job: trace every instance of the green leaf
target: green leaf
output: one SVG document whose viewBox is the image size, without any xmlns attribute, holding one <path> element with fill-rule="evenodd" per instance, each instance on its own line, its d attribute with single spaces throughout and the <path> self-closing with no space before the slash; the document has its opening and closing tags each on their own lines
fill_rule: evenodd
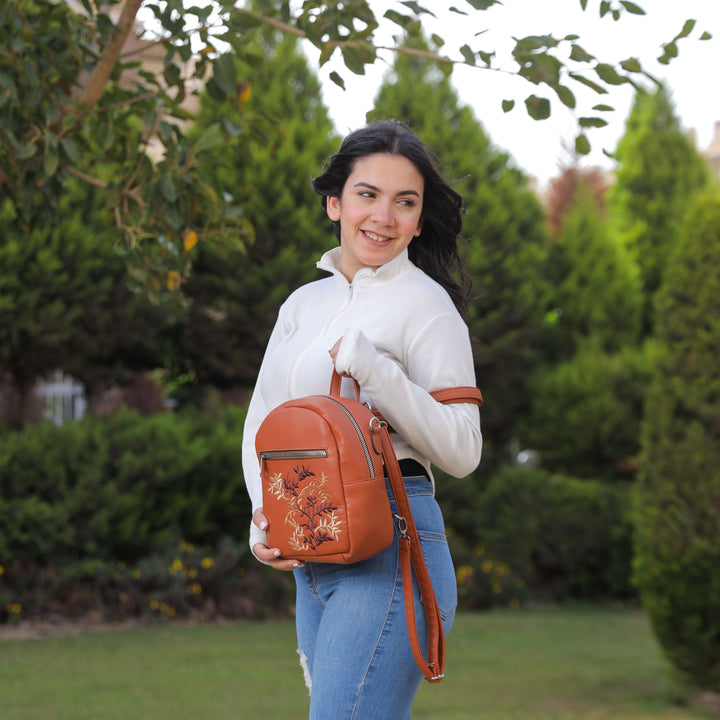
<svg viewBox="0 0 720 720">
<path fill-rule="evenodd" d="M 627 83 L 627 78 L 618 74 L 616 70 L 612 65 L 604 63 L 598 63 L 595 67 L 595 71 L 602 80 L 608 84 L 613 85 L 621 85 Z"/>
<path fill-rule="evenodd" d="M 491 67 L 493 57 L 495 56 L 495 52 L 478 51 L 478 55 L 483 62 L 484 62 L 487 67 Z"/>
<path fill-rule="evenodd" d="M 620 0 L 621 5 L 625 8 L 626 11 L 632 14 L 641 15 L 646 15 L 645 11 L 640 7 L 634 3 L 627 0 Z"/>
<path fill-rule="evenodd" d="M 664 52 L 657 60 L 662 64 L 669 64 L 670 61 L 678 56 L 678 49 L 676 43 L 673 41 L 664 45 L 663 48 Z"/>
<path fill-rule="evenodd" d="M 595 59 L 595 57 L 587 52 L 580 46 L 574 43 L 571 48 L 570 59 L 577 62 L 589 62 Z"/>
<path fill-rule="evenodd" d="M 713 35 L 707 31 L 704 31 L 701 36 L 699 40 L 708 40 L 713 38 Z"/>
<path fill-rule="evenodd" d="M 345 84 L 343 79 L 336 71 L 332 71 L 329 76 L 330 80 L 337 85 L 342 89 L 345 90 Z"/>
<path fill-rule="evenodd" d="M 165 200 L 171 203 L 177 199 L 178 193 L 176 183 L 168 171 L 162 171 L 159 176 L 158 181 L 161 192 Z"/>
<path fill-rule="evenodd" d="M 225 142 L 220 125 L 219 123 L 214 123 L 205 130 L 198 139 L 194 146 L 195 152 L 201 152 L 223 146 Z"/>
<path fill-rule="evenodd" d="M 498 0 L 466 0 L 474 9 L 479 10 L 485 10 L 491 7 L 496 4 L 503 4 Z"/>
<path fill-rule="evenodd" d="M 608 105 L 604 104 L 598 104 L 592 107 L 593 110 L 605 112 L 610 112 L 614 111 L 614 108 Z"/>
<path fill-rule="evenodd" d="M 576 107 L 576 100 L 574 95 L 570 89 L 562 85 L 558 85 L 555 89 L 558 96 L 562 103 L 567 107 L 573 109 Z"/>
<path fill-rule="evenodd" d="M 581 134 L 576 137 L 575 144 L 575 152 L 580 155 L 586 155 L 590 153 L 591 147 L 588 139 L 586 135 Z"/>
<path fill-rule="evenodd" d="M 60 145 L 70 162 L 76 163 L 80 156 L 80 151 L 76 142 L 71 137 L 65 137 L 60 140 Z"/>
<path fill-rule="evenodd" d="M 584 11 L 587 9 L 587 4 L 588 0 L 580 0 L 581 9 Z"/>
<path fill-rule="evenodd" d="M 591 80 L 579 74 L 575 73 L 570 73 L 570 77 L 574 80 L 592 89 L 598 94 L 607 94 L 608 90 Z"/>
<path fill-rule="evenodd" d="M 418 15 L 425 14 L 431 15 L 432 17 L 436 17 L 431 11 L 415 2 L 414 0 L 404 0 L 400 3 L 407 7 L 411 10 Z"/>
<path fill-rule="evenodd" d="M 43 160 L 43 168 L 46 175 L 50 176 L 54 175 L 57 171 L 59 163 L 59 154 L 56 146 L 49 145 L 46 151 Z"/>
<path fill-rule="evenodd" d="M 585 128 L 590 127 L 594 127 L 598 128 L 603 127 L 608 125 L 607 121 L 601 118 L 593 117 L 581 117 L 578 122 L 580 126 Z"/>
<path fill-rule="evenodd" d="M 358 75 L 365 75 L 365 65 L 358 50 L 353 47 L 344 46 L 341 47 L 341 51 L 345 65 L 350 71 Z"/>
<path fill-rule="evenodd" d="M 394 10 L 388 10 L 384 13 L 384 17 L 407 30 L 408 26 L 414 22 L 414 18 L 402 14 Z"/>
<path fill-rule="evenodd" d="M 467 64 L 471 65 L 475 65 L 475 54 L 469 46 L 466 44 L 460 48 L 460 52 L 463 56 Z"/>
<path fill-rule="evenodd" d="M 321 67 L 325 65 L 330 59 L 335 50 L 335 46 L 327 42 L 321 49 L 319 60 L 319 66 Z"/>
<path fill-rule="evenodd" d="M 620 65 L 626 72 L 637 73 L 642 72 L 642 68 L 640 62 L 637 58 L 629 58 L 621 62 Z"/>
<path fill-rule="evenodd" d="M 551 114 L 551 107 L 550 102 L 547 98 L 543 98 L 536 96 L 534 94 L 525 99 L 525 104 L 529 116 L 535 120 L 540 120 L 547 119 Z"/>
<path fill-rule="evenodd" d="M 683 28 L 680 33 L 676 36 L 675 40 L 687 37 L 691 34 L 696 24 L 696 20 L 692 19 L 688 19 L 690 20 L 685 21 Z"/>
<path fill-rule="evenodd" d="M 230 96 L 234 95 L 236 87 L 236 71 L 233 57 L 230 53 L 226 53 L 213 60 L 213 79 L 222 93 L 226 96 Z"/>
<path fill-rule="evenodd" d="M 502 108 L 503 112 L 507 113 L 511 111 L 514 107 L 515 105 L 515 101 L 513 100 L 508 100 L 506 99 L 502 101 Z"/>
<path fill-rule="evenodd" d="M 16 153 L 16 160 L 26 160 L 32 157 L 36 154 L 37 150 L 37 146 L 32 142 L 28 142 L 18 146 Z"/>
</svg>

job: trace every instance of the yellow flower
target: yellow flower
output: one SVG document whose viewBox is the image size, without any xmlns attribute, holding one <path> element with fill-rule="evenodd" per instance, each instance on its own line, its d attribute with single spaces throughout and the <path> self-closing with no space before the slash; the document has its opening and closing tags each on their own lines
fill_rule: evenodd
<svg viewBox="0 0 720 720">
<path fill-rule="evenodd" d="M 188 592 L 191 594 L 200 594 L 202 593 L 202 589 L 201 585 L 197 583 L 194 583 L 188 586 Z"/>
<path fill-rule="evenodd" d="M 201 566 L 205 569 L 208 569 L 214 566 L 214 560 L 210 557 L 204 557 L 201 562 Z"/>
<path fill-rule="evenodd" d="M 174 270 L 168 271 L 166 282 L 169 290 L 173 291 L 177 290 L 180 286 L 181 282 L 181 278 L 180 273 Z"/>
<path fill-rule="evenodd" d="M 160 604 L 157 600 L 153 600 L 149 602 L 149 606 L 151 610 L 156 611 L 160 608 Z"/>
<path fill-rule="evenodd" d="M 198 242 L 198 235 L 193 229 L 186 234 L 184 241 L 184 249 L 186 253 L 190 251 Z"/>
<path fill-rule="evenodd" d="M 160 604 L 160 610 L 169 617 L 173 617 L 176 613 L 175 609 L 164 602 Z"/>
<path fill-rule="evenodd" d="M 169 567 L 169 572 L 173 575 L 183 571 L 184 567 L 182 561 L 176 558 Z"/>
<path fill-rule="evenodd" d="M 22 607 L 21 604 L 17 603 L 13 603 L 6 606 L 9 613 L 14 614 L 18 614 L 22 611 Z"/>
<path fill-rule="evenodd" d="M 482 563 L 481 568 L 484 573 L 488 574 L 492 571 L 493 567 L 493 563 L 489 560 L 486 560 Z"/>
<path fill-rule="evenodd" d="M 458 584 L 463 584 L 468 577 L 472 575 L 472 568 L 468 565 L 463 565 L 458 567 L 456 572 Z"/>
<path fill-rule="evenodd" d="M 0 575 L 3 575 L 5 570 L 4 569 L 4 568 L 1 564 L 0 567 Z"/>
<path fill-rule="evenodd" d="M 132 571 L 132 575 L 135 579 L 139 579 L 140 578 L 142 574 L 140 570 L 136 568 Z"/>
<path fill-rule="evenodd" d="M 187 577 L 192 578 L 196 578 L 198 573 L 196 568 L 191 568 L 189 569 L 188 569 L 186 573 L 185 573 Z"/>
</svg>

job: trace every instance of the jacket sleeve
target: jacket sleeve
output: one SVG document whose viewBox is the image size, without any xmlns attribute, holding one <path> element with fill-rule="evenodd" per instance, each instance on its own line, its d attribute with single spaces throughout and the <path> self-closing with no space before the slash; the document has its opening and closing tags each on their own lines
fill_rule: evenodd
<svg viewBox="0 0 720 720">
<path fill-rule="evenodd" d="M 459 386 L 475 386 L 475 378 L 472 354 L 467 327 L 458 314 L 446 313 L 434 317 L 410 342 L 405 357 L 399 362 L 378 351 L 360 330 L 348 330 L 343 337 L 336 361 L 336 369 L 341 373 L 347 373 L 357 380 L 374 407 L 378 409 L 407 444 L 437 467 L 455 477 L 462 477 L 473 471 L 479 463 L 482 447 L 479 408 L 471 404 L 442 404 L 432 398 L 429 392 Z"/>
</svg>

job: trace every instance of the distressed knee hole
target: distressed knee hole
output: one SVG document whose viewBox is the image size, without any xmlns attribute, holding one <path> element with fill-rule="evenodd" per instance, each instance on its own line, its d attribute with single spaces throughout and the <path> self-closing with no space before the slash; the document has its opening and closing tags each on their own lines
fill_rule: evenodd
<svg viewBox="0 0 720 720">
<path fill-rule="evenodd" d="M 307 656 L 306 657 L 305 653 L 298 649 L 297 651 L 299 656 L 300 664 L 303 671 L 304 681 L 307 688 L 310 694 L 312 688 L 312 681 L 309 668 Z"/>
</svg>

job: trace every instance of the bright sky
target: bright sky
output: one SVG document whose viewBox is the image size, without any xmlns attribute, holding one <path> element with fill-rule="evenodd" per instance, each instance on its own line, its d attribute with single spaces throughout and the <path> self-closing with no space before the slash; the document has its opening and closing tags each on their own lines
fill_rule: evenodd
<svg viewBox="0 0 720 720">
<path fill-rule="evenodd" d="M 450 6 L 469 7 L 464 1 L 427 0 L 419 3 L 439 15 L 431 29 L 446 39 L 444 53 L 459 58 L 455 49 L 467 42 L 474 50 L 497 50 L 499 57 L 509 56 L 513 36 L 552 34 L 556 39 L 572 33 L 580 36 L 579 44 L 588 52 L 605 61 L 618 61 L 637 56 L 646 70 L 668 83 L 683 128 L 695 130 L 698 148 L 703 151 L 711 142 L 716 121 L 720 123 L 720 0 L 633 0 L 646 11 L 646 16 L 623 15 L 618 23 L 609 16 L 599 19 L 599 0 L 588 0 L 588 9 L 583 13 L 579 0 L 504 0 L 504 4 L 482 12 L 473 11 L 466 17 L 447 11 Z M 521 168 L 544 183 L 557 174 L 558 163 L 569 158 L 563 146 L 573 146 L 577 126 L 569 111 L 551 94 L 520 79 L 493 71 L 457 66 L 451 79 L 463 103 L 471 106 L 494 144 L 509 152 Z M 320 71 L 325 101 L 340 134 L 361 126 L 393 56 L 388 52 L 362 76 L 354 75 L 343 66 L 338 54 Z M 579 114 L 600 115 L 610 122 L 606 128 L 591 130 L 589 136 L 594 150 L 580 164 L 612 168 L 613 163 L 601 150 L 613 151 L 622 133 L 635 91 L 628 85 L 612 88 L 609 96 L 573 89 L 577 97 Z M 656 62 L 663 44 L 679 34 L 686 19 L 698 20 L 691 37 L 679 41 L 679 56 L 666 66 Z M 552 99 L 552 116 L 545 121 L 534 121 L 527 115 L 523 100 L 531 91 Z M 373 8 L 379 20 L 388 8 L 403 10 L 401 3 L 391 0 L 372 0 Z M 382 44 L 390 46 L 392 34 L 400 31 L 399 27 L 382 19 L 389 31 L 377 39 Z M 339 72 L 346 82 L 345 92 L 328 79 L 331 69 Z M 599 102 L 616 108 L 614 113 L 597 113 L 590 109 Z M 515 109 L 506 115 L 500 107 L 503 99 L 515 99 Z M 704 30 L 714 35 L 712 40 L 699 41 Z"/>
</svg>

